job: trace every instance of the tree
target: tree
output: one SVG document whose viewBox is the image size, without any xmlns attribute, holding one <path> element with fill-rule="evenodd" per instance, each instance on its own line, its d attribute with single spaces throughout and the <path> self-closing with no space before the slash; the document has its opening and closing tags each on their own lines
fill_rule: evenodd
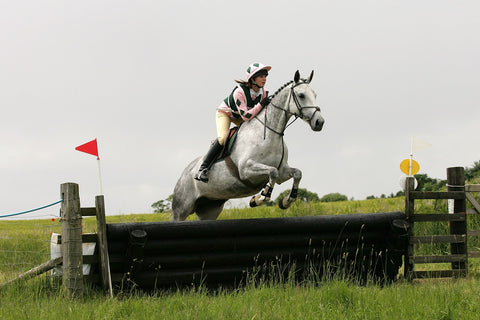
<svg viewBox="0 0 480 320">
<path fill-rule="evenodd" d="M 172 200 L 173 198 L 173 194 L 167 198 L 163 200 L 160 200 L 152 204 L 151 206 L 154 210 L 154 213 L 161 213 L 171 211 Z"/>
<path fill-rule="evenodd" d="M 297 200 L 299 200 L 305 202 L 316 202 L 320 201 L 318 194 L 308 191 L 307 189 L 299 188 L 298 191 L 297 196 Z M 275 200 L 274 202 L 277 206 L 280 201 L 281 201 L 287 196 L 289 195 L 290 191 L 291 190 L 286 190 L 279 194 L 279 195 Z"/>
<path fill-rule="evenodd" d="M 338 193 L 330 193 L 328 194 L 323 196 L 320 200 L 322 202 L 331 202 L 344 201 L 348 201 L 348 197 L 345 195 Z"/>
<path fill-rule="evenodd" d="M 416 178 L 418 185 L 416 190 L 421 191 L 439 191 L 446 186 L 446 180 L 437 179 L 428 177 L 428 175 L 426 174 L 417 174 L 413 176 Z"/>
<path fill-rule="evenodd" d="M 473 167 L 470 168 L 468 167 L 465 168 L 465 179 L 467 180 L 471 180 L 477 177 L 480 177 L 480 161 L 475 161 Z"/>
</svg>

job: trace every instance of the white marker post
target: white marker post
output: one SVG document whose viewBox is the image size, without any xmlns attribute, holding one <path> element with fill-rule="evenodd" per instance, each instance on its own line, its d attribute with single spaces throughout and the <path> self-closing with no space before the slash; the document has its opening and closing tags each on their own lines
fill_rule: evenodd
<svg viewBox="0 0 480 320">
<path fill-rule="evenodd" d="M 98 171 L 99 183 L 99 188 L 100 194 L 98 195 L 103 195 L 102 181 L 101 172 L 100 158 L 97 156 Z"/>
</svg>

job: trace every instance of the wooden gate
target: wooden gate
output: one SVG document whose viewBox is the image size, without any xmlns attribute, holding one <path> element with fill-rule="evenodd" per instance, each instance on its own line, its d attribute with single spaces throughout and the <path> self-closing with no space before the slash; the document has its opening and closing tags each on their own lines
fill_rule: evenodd
<svg viewBox="0 0 480 320">
<path fill-rule="evenodd" d="M 480 206 L 469 192 L 480 192 L 480 185 L 465 185 L 464 167 L 447 168 L 447 192 L 428 192 L 414 191 L 414 177 L 408 177 L 406 185 L 405 206 L 405 213 L 410 226 L 409 237 L 408 254 L 405 264 L 405 275 L 406 279 L 422 278 L 465 277 L 468 271 L 468 258 L 480 257 L 480 251 L 468 251 L 468 237 L 480 236 L 480 230 L 468 230 L 467 214 L 479 214 Z M 443 199 L 448 201 L 448 213 L 415 213 L 415 200 L 437 200 Z M 415 227 L 419 223 L 427 223 L 430 222 L 441 222 L 448 223 L 449 235 L 427 234 L 419 235 Z M 436 245 L 438 244 L 450 244 L 450 254 L 437 255 L 415 255 L 415 248 L 419 245 Z M 441 263 L 450 263 L 451 268 L 442 270 L 434 270 L 418 271 L 414 269 L 415 264 L 438 264 Z M 472 204 L 473 209 L 467 210 L 467 200 Z"/>
</svg>

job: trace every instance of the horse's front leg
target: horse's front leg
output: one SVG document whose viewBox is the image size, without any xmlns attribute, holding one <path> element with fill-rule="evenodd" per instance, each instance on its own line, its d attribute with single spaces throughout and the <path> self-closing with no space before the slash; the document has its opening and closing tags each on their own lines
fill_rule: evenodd
<svg viewBox="0 0 480 320">
<path fill-rule="evenodd" d="M 263 204 L 270 201 L 271 195 L 275 184 L 278 178 L 279 174 L 278 170 L 274 167 L 248 160 L 245 166 L 243 166 L 244 169 L 239 171 L 240 177 L 243 181 L 253 177 L 263 176 L 268 176 L 269 181 L 265 187 L 259 195 L 253 196 L 250 202 L 250 207 L 255 207 Z"/>
<path fill-rule="evenodd" d="M 270 201 L 271 195 L 273 190 L 273 186 L 269 183 L 267 183 L 267 184 L 260 194 L 258 195 L 253 196 L 250 201 L 249 204 L 250 207 L 256 207 L 264 204 Z"/>
<path fill-rule="evenodd" d="M 285 164 L 280 170 L 279 175 L 279 183 L 283 183 L 283 182 L 293 178 L 293 185 L 289 195 L 285 197 L 279 201 L 279 207 L 282 209 L 286 209 L 290 207 L 292 203 L 296 201 L 298 193 L 298 189 L 300 181 L 302 177 L 302 171 L 296 168 L 292 168 Z"/>
</svg>

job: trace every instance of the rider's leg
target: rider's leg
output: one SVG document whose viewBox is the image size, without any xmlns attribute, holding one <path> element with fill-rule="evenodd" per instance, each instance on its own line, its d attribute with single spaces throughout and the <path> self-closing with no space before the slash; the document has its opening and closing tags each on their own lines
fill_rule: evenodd
<svg viewBox="0 0 480 320">
<path fill-rule="evenodd" d="M 231 123 L 232 121 L 230 117 L 229 116 L 222 112 L 217 111 L 216 114 L 216 123 L 217 135 L 217 139 L 222 146 L 229 132 Z"/>
<path fill-rule="evenodd" d="M 197 173 L 194 177 L 194 179 L 204 182 L 208 182 L 208 172 L 210 168 L 213 164 L 224 147 L 218 142 L 218 139 L 216 139 L 211 146 L 204 159 Z"/>
<path fill-rule="evenodd" d="M 225 114 L 217 111 L 216 119 L 217 129 L 217 138 L 211 146 L 204 159 L 200 167 L 198 172 L 195 174 L 194 179 L 204 182 L 208 182 L 208 172 L 210 168 L 219 155 L 223 148 L 223 144 L 226 137 L 228 133 L 231 121 L 229 117 Z"/>
</svg>

